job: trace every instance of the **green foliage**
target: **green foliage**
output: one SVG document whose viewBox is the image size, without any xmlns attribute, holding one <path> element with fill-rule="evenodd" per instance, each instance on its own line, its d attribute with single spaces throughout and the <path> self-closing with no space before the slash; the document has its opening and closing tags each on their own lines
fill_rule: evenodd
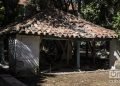
<svg viewBox="0 0 120 86">
<path fill-rule="evenodd" d="M 116 31 L 120 36 L 120 11 L 116 12 L 118 13 L 113 17 L 113 29 L 114 27 Z"/>
<path fill-rule="evenodd" d="M 15 20 L 16 21 L 20 20 L 24 18 L 24 14 L 25 8 L 24 6 L 19 6 L 17 9 L 16 13 Z"/>
<path fill-rule="evenodd" d="M 99 7 L 99 5 L 93 2 L 90 3 L 85 5 L 82 5 L 81 9 L 82 17 L 92 22 L 96 22 L 99 17 L 98 14 L 99 16 L 100 10 L 98 9 Z"/>
<path fill-rule="evenodd" d="M 120 12 L 118 10 L 117 15 L 116 14 L 113 18 L 113 27 L 117 29 L 120 29 Z"/>
<path fill-rule="evenodd" d="M 81 2 L 81 7 L 80 11 L 81 17 L 82 17 L 87 20 L 99 25 L 109 28 L 111 28 L 115 30 L 120 33 L 120 7 L 119 9 L 120 5 L 120 0 L 80 0 Z M 29 15 L 35 15 L 33 14 L 37 12 L 41 10 L 39 9 L 43 9 L 43 10 L 48 7 L 52 7 L 53 1 L 56 1 L 56 2 L 54 2 L 57 6 L 57 3 L 55 3 L 59 1 L 60 0 L 28 0 L 30 1 L 27 6 L 16 6 L 16 5 L 9 9 L 14 13 L 11 14 L 17 14 L 11 18 L 15 17 L 16 22 L 19 19 L 24 19 L 25 16 L 29 17 Z M 1 25 L 3 20 L 4 22 L 5 18 L 5 13 L 6 11 L 4 7 L 2 2 L 0 0 L 0 23 Z M 11 22 L 13 21 L 10 21 L 10 19 L 7 20 Z M 13 3 L 10 3 L 10 6 L 12 6 L 11 4 Z M 8 8 L 8 12 L 10 12 L 9 10 Z M 7 4 L 9 4 L 8 2 Z M 15 8 L 16 7 L 18 8 Z"/>
<path fill-rule="evenodd" d="M 97 24 L 105 27 L 110 28 L 116 31 L 120 34 L 120 7 L 119 9 L 120 5 L 120 0 L 82 0 L 81 7 L 81 17 L 82 17 L 87 20 Z"/>
</svg>

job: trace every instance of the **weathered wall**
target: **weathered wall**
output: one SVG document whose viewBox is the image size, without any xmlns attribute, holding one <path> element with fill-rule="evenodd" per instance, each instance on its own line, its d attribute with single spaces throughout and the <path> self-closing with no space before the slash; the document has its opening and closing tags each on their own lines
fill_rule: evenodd
<svg viewBox="0 0 120 86">
<path fill-rule="evenodd" d="M 113 65 L 115 67 L 117 66 L 115 65 L 120 65 L 120 42 L 116 39 L 114 39 L 110 41 L 110 67 L 111 69 Z M 119 64 L 118 63 L 119 61 Z"/>
<path fill-rule="evenodd" d="M 34 72 L 37 70 L 35 69 L 39 67 L 39 52 L 40 38 L 39 36 L 29 36 L 21 35 L 17 35 L 16 40 L 16 72 L 19 72 L 25 70 L 30 70 L 28 71 L 31 72 L 29 71 Z M 29 72 L 27 71 L 25 71 L 27 72 Z"/>
</svg>

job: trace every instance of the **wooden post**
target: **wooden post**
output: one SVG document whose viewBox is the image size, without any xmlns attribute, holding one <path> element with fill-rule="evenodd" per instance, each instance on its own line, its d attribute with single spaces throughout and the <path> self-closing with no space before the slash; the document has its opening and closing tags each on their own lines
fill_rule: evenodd
<svg viewBox="0 0 120 86">
<path fill-rule="evenodd" d="M 86 41 L 86 56 L 88 59 L 88 41 Z"/>
<path fill-rule="evenodd" d="M 77 67 L 79 70 L 80 66 L 80 43 L 81 42 L 77 41 Z"/>
<path fill-rule="evenodd" d="M 72 45 L 70 40 L 68 40 L 67 43 L 67 65 L 69 65 L 70 58 L 71 60 L 72 58 Z"/>
<path fill-rule="evenodd" d="M 92 41 L 92 53 L 93 63 L 95 66 L 95 58 L 96 60 L 95 53 L 95 41 Z"/>
</svg>

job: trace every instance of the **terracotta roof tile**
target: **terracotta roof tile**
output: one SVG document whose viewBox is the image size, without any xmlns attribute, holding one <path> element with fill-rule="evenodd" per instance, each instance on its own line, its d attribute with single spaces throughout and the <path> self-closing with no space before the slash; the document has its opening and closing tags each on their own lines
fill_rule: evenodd
<svg viewBox="0 0 120 86">
<path fill-rule="evenodd" d="M 52 10 L 50 11 L 43 11 L 39 13 L 31 18 L 25 21 L 23 21 L 23 22 L 10 27 L 11 28 L 15 27 L 14 28 L 14 30 L 18 31 L 18 33 L 31 34 L 35 34 L 39 35 L 43 34 L 44 35 L 49 35 L 57 37 L 61 37 L 74 38 L 117 38 L 117 33 L 116 35 L 115 31 L 101 27 L 99 26 L 84 20 L 80 18 L 78 18 L 72 15 L 71 14 L 56 10 Z M 6 30 L 10 28 L 8 28 L 0 32 L 2 34 L 4 32 L 8 32 L 12 30 L 13 29 L 8 30 Z"/>
<path fill-rule="evenodd" d="M 28 4 L 30 0 L 19 0 L 18 4 L 23 5 L 27 5 Z"/>
</svg>

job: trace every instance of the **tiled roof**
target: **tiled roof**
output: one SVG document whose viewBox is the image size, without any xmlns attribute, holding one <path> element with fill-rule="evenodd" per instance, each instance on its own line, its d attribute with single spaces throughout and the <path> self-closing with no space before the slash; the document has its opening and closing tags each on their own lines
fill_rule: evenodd
<svg viewBox="0 0 120 86">
<path fill-rule="evenodd" d="M 29 0 L 19 0 L 18 4 L 23 5 L 27 5 L 29 2 Z"/>
<path fill-rule="evenodd" d="M 11 32 L 16 32 L 20 34 L 28 34 L 45 35 L 58 37 L 77 38 L 117 38 L 117 33 L 116 35 L 115 31 L 101 27 L 92 23 L 86 21 L 80 18 L 78 18 L 68 13 L 62 12 L 63 11 L 53 10 L 49 11 L 45 10 L 47 11 L 43 11 L 39 13 L 31 18 L 25 21 L 23 21 L 23 22 L 10 27 L 0 32 L 1 34 L 4 33 L 8 32 L 13 33 Z"/>
</svg>

